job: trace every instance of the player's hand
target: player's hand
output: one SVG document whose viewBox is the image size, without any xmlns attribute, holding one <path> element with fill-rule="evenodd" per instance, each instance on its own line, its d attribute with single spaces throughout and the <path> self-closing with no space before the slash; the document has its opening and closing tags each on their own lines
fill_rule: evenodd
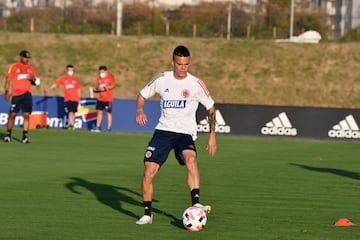
<svg viewBox="0 0 360 240">
<path fill-rule="evenodd" d="M 210 134 L 208 140 L 207 147 L 206 145 L 206 150 L 207 150 L 210 156 L 214 156 L 216 152 L 217 148 L 216 141 L 215 133 L 213 132 L 211 133 Z"/>
<path fill-rule="evenodd" d="M 10 101 L 11 97 L 11 94 L 9 92 L 5 92 L 4 96 L 6 101 Z"/>
<path fill-rule="evenodd" d="M 147 116 L 144 112 L 143 110 L 138 110 L 140 111 L 137 111 L 136 117 L 136 121 L 138 125 L 143 126 L 147 123 Z"/>
<path fill-rule="evenodd" d="M 36 79 L 35 75 L 34 75 L 31 73 L 28 74 L 28 79 L 31 81 L 35 81 Z"/>
</svg>

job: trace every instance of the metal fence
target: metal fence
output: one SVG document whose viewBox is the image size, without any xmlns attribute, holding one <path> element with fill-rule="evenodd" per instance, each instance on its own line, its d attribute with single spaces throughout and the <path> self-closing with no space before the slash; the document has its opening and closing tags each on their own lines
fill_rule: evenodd
<svg viewBox="0 0 360 240">
<path fill-rule="evenodd" d="M 185 5 L 174 8 L 168 8 L 143 4 L 123 4 L 120 15 L 116 4 L 102 4 L 95 6 L 85 6 L 81 4 L 75 4 L 64 7 L 43 7 L 25 8 L 12 12 L 10 16 L 1 18 L 0 29 L 4 31 L 38 32 L 49 33 L 102 34 L 117 34 L 121 24 L 121 35 L 149 35 L 195 37 L 244 38 L 266 39 L 275 38 L 288 38 L 291 30 L 290 15 L 290 9 L 278 9 L 262 2 L 256 5 L 221 3 L 216 2 L 192 6 Z M 334 38 L 339 37 L 338 27 L 340 23 L 334 22 L 335 17 L 328 15 L 319 9 L 315 11 L 305 11 L 301 10 L 296 10 L 293 25 L 293 34 L 297 35 L 307 30 L 316 30 L 325 38 Z"/>
</svg>

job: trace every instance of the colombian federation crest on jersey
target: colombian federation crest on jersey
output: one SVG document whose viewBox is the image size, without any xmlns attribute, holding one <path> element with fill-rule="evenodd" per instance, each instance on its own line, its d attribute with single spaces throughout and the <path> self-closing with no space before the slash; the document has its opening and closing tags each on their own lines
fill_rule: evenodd
<svg viewBox="0 0 360 240">
<path fill-rule="evenodd" d="M 145 156 L 146 158 L 150 158 L 152 156 L 152 152 L 150 151 L 146 151 Z"/>
<path fill-rule="evenodd" d="M 188 90 L 186 89 L 185 88 L 182 92 L 182 97 L 185 98 L 189 97 L 189 95 L 190 95 Z"/>
</svg>

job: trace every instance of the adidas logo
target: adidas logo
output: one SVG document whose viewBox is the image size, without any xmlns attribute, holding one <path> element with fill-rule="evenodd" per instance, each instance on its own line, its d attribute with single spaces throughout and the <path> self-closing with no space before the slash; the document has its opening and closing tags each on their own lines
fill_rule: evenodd
<svg viewBox="0 0 360 240">
<path fill-rule="evenodd" d="M 347 115 L 344 120 L 341 120 L 338 124 L 334 125 L 332 129 L 328 131 L 328 136 L 331 138 L 356 138 L 354 139 L 360 138 L 360 133 L 358 125 L 355 120 L 353 116 L 354 115 Z"/>
<path fill-rule="evenodd" d="M 271 120 L 273 121 L 268 122 L 265 127 L 261 128 L 261 133 L 264 135 L 277 135 L 284 136 L 282 135 L 289 136 L 296 136 L 297 134 L 297 129 L 292 127 L 292 125 L 289 120 L 285 112 L 282 112 L 276 117 Z"/>
<path fill-rule="evenodd" d="M 220 111 L 218 110 L 216 110 L 215 115 L 216 119 L 215 130 L 216 133 L 229 133 L 231 132 L 231 128 L 228 124 L 227 126 L 226 123 Z M 205 119 L 201 120 L 197 126 L 197 131 L 200 132 L 206 132 L 206 133 L 210 131 L 208 122 L 208 118 L 206 117 Z"/>
</svg>

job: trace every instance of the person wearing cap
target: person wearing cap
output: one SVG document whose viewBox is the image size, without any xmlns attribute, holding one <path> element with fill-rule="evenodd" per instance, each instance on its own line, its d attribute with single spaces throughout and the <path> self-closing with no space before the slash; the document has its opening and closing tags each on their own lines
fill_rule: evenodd
<svg viewBox="0 0 360 240">
<path fill-rule="evenodd" d="M 38 74 L 33 66 L 29 64 L 31 56 L 30 52 L 23 50 L 19 53 L 19 61 L 11 65 L 8 71 L 6 76 L 5 87 L 5 99 L 11 102 L 10 106 L 8 122 L 7 123 L 7 133 L 3 140 L 6 142 L 12 142 L 12 128 L 13 130 L 16 115 L 21 111 L 22 111 L 23 122 L 22 143 L 30 143 L 28 136 L 29 122 L 29 118 L 32 111 L 32 96 L 31 85 L 40 85 L 40 79 Z"/>
<path fill-rule="evenodd" d="M 63 76 L 58 79 L 48 88 L 44 90 L 45 94 L 50 90 L 56 87 L 63 86 L 64 94 L 64 107 L 65 111 L 68 115 L 69 121 L 69 125 L 68 129 L 70 130 L 74 130 L 76 128 L 74 127 L 75 121 L 75 115 L 78 109 L 79 104 L 80 100 L 80 92 L 81 86 L 79 78 L 74 75 L 74 66 L 72 65 L 67 65 L 66 68 L 66 75 Z"/>
<path fill-rule="evenodd" d="M 112 104 L 114 96 L 115 81 L 115 77 L 109 72 L 106 66 L 100 66 L 98 70 L 99 70 L 99 76 L 97 80 L 96 87 L 93 91 L 99 94 L 97 100 L 96 108 L 97 112 L 96 125 L 90 130 L 93 132 L 100 132 L 101 130 L 102 115 L 104 110 L 106 113 L 107 121 L 107 125 L 106 132 L 111 132 L 112 120 Z"/>
</svg>

